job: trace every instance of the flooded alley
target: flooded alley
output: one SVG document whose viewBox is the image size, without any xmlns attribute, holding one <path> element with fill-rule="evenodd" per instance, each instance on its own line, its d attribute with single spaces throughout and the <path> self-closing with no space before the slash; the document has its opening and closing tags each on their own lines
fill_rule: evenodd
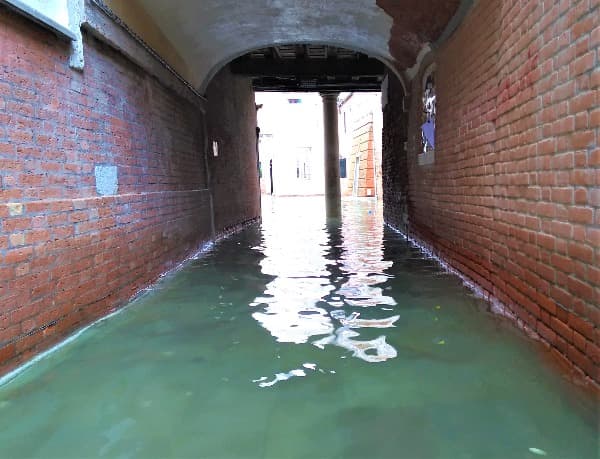
<svg viewBox="0 0 600 459">
<path fill-rule="evenodd" d="M 396 233 L 384 226 L 380 205 L 372 199 L 344 199 L 342 224 L 326 221 L 323 197 L 300 198 L 262 197 L 263 222 L 223 240 L 164 279 L 117 314 L 97 324 L 0 387 L 0 458 L 116 457 L 125 458 L 178 457 L 227 458 L 530 458 L 542 455 L 552 458 L 596 459 L 598 452 L 598 415 L 596 399 L 561 374 L 535 342 L 509 322 L 491 313 L 487 304 L 472 294 L 457 276 L 451 275 Z"/>
</svg>

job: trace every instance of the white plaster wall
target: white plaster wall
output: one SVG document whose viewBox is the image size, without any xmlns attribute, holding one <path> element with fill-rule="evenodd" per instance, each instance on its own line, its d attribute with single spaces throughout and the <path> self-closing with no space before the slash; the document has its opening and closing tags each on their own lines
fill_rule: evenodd
<svg viewBox="0 0 600 459">
<path fill-rule="evenodd" d="M 276 195 L 312 195 L 324 193 L 324 149 L 322 102 L 320 95 L 315 93 L 259 93 L 255 96 L 257 104 L 264 105 L 257 113 L 258 125 L 263 136 L 259 148 L 260 159 L 262 166 L 262 188 L 264 192 L 270 193 L 269 168 L 269 160 L 273 159 L 274 191 Z M 297 161 L 302 168 L 302 163 L 306 162 L 310 169 L 310 179 L 298 178 L 296 173 Z M 290 104 L 287 99 L 302 99 L 300 104 Z"/>
</svg>

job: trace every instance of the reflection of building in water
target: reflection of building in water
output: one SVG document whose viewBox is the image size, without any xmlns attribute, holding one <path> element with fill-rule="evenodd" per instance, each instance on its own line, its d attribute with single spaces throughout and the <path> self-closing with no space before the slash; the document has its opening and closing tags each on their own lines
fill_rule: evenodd
<svg viewBox="0 0 600 459">
<path fill-rule="evenodd" d="M 335 334 L 313 342 L 314 345 L 322 349 L 328 344 L 336 345 L 346 349 L 352 352 L 353 356 L 371 363 L 381 362 L 397 357 L 397 352 L 394 347 L 388 344 L 385 336 L 380 336 L 376 339 L 365 341 L 353 340 L 360 334 L 346 327 L 336 329 Z M 368 352 L 373 350 L 374 353 Z"/>
<path fill-rule="evenodd" d="M 313 231 L 314 224 L 297 210 L 305 203 L 304 198 L 292 198 L 286 205 L 277 208 L 276 216 L 264 206 L 263 219 L 268 230 L 264 233 L 266 257 L 260 262 L 263 274 L 276 276 L 274 280 L 267 285 L 263 296 L 256 299 L 252 306 L 264 306 L 261 310 L 253 313 L 253 317 L 280 342 L 305 343 L 313 336 L 329 334 L 333 332 L 334 326 L 327 310 L 316 305 L 334 289 L 329 282 L 325 256 L 327 245 L 326 233 Z M 289 221 L 293 221 L 297 231 L 293 234 L 289 233 Z"/>
<path fill-rule="evenodd" d="M 342 325 L 348 328 L 389 328 L 394 326 L 394 323 L 401 317 L 398 315 L 396 315 L 384 318 L 372 319 L 360 319 L 360 313 L 354 312 L 349 316 L 339 318 Z M 333 316 L 334 310 L 331 315 Z"/>
<path fill-rule="evenodd" d="M 372 307 L 382 305 L 393 306 L 397 304 L 395 300 L 389 296 L 383 295 L 383 290 L 379 287 L 373 287 L 370 285 L 376 285 L 382 282 L 367 275 L 363 276 L 359 275 L 352 275 L 344 285 L 339 289 L 337 293 L 344 296 L 346 304 L 357 307 Z"/>
<path fill-rule="evenodd" d="M 361 335 L 352 329 L 359 328 L 391 328 L 400 317 L 399 315 L 389 317 L 374 319 L 359 319 L 360 313 L 354 312 L 348 316 L 340 309 L 331 312 L 332 318 L 338 320 L 342 326 L 329 336 L 313 342 L 314 345 L 322 349 L 329 344 L 338 346 L 351 351 L 353 356 L 371 363 L 382 362 L 397 356 L 395 348 L 386 342 L 386 337 L 382 335 L 375 339 L 362 341 L 353 339 Z"/>
<path fill-rule="evenodd" d="M 361 203 L 356 202 L 354 211 L 359 213 L 358 219 L 353 215 L 353 225 L 342 225 L 342 252 L 338 265 L 343 277 L 347 279 L 335 293 L 349 306 L 376 308 L 380 306 L 394 306 L 397 302 L 391 297 L 383 294 L 383 289 L 378 286 L 386 282 L 388 278 L 384 273 L 394 262 L 383 260 L 383 224 L 380 204 L 375 205 L 371 202 Z M 364 341 L 353 339 L 361 335 L 353 329 L 364 328 L 384 328 L 393 327 L 399 316 L 364 319 L 359 318 L 359 313 L 354 312 L 348 316 L 341 310 L 335 310 L 330 314 L 343 325 L 333 334 L 312 343 L 322 348 L 329 343 L 352 351 L 353 356 L 369 362 L 381 362 L 398 356 L 395 348 L 386 342 L 386 336 L 380 336 L 376 339 Z M 339 301 L 329 303 L 336 306 Z"/>
<path fill-rule="evenodd" d="M 396 304 L 392 298 L 384 295 L 382 288 L 378 286 L 388 280 L 384 272 L 393 263 L 384 261 L 382 247 L 383 231 L 381 223 L 375 225 L 372 219 L 381 219 L 381 213 L 370 203 L 356 204 L 365 224 L 342 226 L 341 233 L 334 231 L 315 232 L 309 219 L 297 210 L 302 204 L 302 198 L 295 199 L 269 213 L 267 205 L 263 206 L 264 235 L 265 258 L 261 261 L 262 273 L 275 276 L 274 280 L 267 285 L 263 296 L 255 299 L 251 306 L 263 307 L 252 315 L 278 342 L 305 343 L 315 337 L 313 344 L 323 349 L 327 345 L 335 345 L 351 351 L 353 356 L 368 362 L 382 362 L 397 356 L 395 348 L 387 343 L 385 335 L 369 340 L 359 340 L 357 329 L 393 327 L 400 315 L 389 316 L 373 314 L 367 319 L 356 312 L 350 313 L 345 312 L 343 306 L 371 307 L 377 313 L 377 306 Z M 282 373 L 271 381 L 258 381 L 264 386 L 274 384 L 290 375 Z M 290 220 L 294 222 L 296 231 L 290 235 L 288 231 Z M 373 226 L 376 230 L 366 230 Z"/>
<path fill-rule="evenodd" d="M 308 341 L 310 337 L 332 333 L 334 329 L 332 322 L 327 310 L 316 306 L 322 297 L 328 295 L 333 287 L 323 283 L 323 279 L 315 278 L 296 278 L 278 277 L 268 284 L 263 297 L 255 299 L 255 303 L 267 304 L 263 312 L 256 312 L 251 315 L 280 342 L 304 343 Z"/>
<path fill-rule="evenodd" d="M 384 295 L 382 289 L 376 286 L 385 283 L 387 277 L 384 273 L 386 269 L 392 266 L 393 262 L 384 260 L 383 245 L 383 220 L 380 204 L 366 203 L 362 204 L 356 203 L 359 207 L 360 217 L 359 224 L 347 225 L 342 225 L 343 253 L 341 260 L 341 271 L 347 275 L 347 280 L 337 292 L 341 296 L 345 297 L 345 301 L 349 306 L 366 307 L 372 307 L 380 305 L 395 306 L 396 302 L 392 297 Z"/>
</svg>

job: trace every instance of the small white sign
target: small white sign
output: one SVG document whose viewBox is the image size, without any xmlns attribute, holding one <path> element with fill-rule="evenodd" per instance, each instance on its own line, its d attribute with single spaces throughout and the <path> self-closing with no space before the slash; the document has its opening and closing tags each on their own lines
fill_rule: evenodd
<svg viewBox="0 0 600 459">
<path fill-rule="evenodd" d="M 218 142 L 215 140 L 213 140 L 212 145 L 213 153 L 214 157 L 217 157 L 218 155 Z"/>
</svg>

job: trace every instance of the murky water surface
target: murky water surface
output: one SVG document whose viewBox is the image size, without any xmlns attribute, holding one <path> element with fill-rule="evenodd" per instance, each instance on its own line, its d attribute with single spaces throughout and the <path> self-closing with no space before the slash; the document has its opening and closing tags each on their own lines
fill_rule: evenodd
<svg viewBox="0 0 600 459">
<path fill-rule="evenodd" d="M 212 251 L 167 279 L 120 314 L 92 328 L 0 389 L 0 457 L 73 457 L 318 458 L 539 458 L 598 458 L 598 404 L 592 397 L 567 381 L 544 358 L 537 347 L 513 327 L 487 312 L 486 304 L 472 296 L 456 277 L 449 275 L 391 231 L 383 228 L 380 210 L 373 201 L 345 201 L 343 226 L 325 224 L 322 198 L 289 198 L 263 202 L 264 223 L 218 244 Z"/>
</svg>

